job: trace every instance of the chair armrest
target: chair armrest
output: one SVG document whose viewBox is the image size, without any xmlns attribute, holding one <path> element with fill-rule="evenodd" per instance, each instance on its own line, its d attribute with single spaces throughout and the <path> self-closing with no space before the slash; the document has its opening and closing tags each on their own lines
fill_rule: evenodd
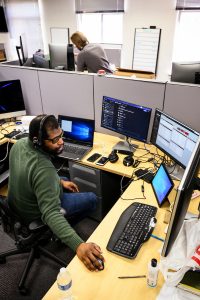
<svg viewBox="0 0 200 300">
<path fill-rule="evenodd" d="M 44 224 L 41 219 L 39 219 L 32 221 L 29 225 L 29 230 L 33 232 L 41 231 L 43 229 L 47 228 L 47 225 Z"/>
</svg>

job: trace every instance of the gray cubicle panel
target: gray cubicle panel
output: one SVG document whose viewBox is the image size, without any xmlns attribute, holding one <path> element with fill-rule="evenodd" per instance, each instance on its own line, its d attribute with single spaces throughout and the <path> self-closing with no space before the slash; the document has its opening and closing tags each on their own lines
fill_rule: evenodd
<svg viewBox="0 0 200 300">
<path fill-rule="evenodd" d="M 95 113 L 95 125 L 96 131 L 109 134 L 118 135 L 108 130 L 101 127 L 101 122 L 102 100 L 103 96 L 107 96 L 126 101 L 131 103 L 138 104 L 151 108 L 152 108 L 152 112 L 148 136 L 148 142 L 150 139 L 151 131 L 153 123 L 154 114 L 156 108 L 163 109 L 164 94 L 165 88 L 165 82 L 157 82 L 148 80 L 136 80 L 129 78 L 125 78 L 110 76 L 100 76 L 96 75 L 94 78 L 94 91 Z"/>
<path fill-rule="evenodd" d="M 200 85 L 172 83 L 167 83 L 166 88 L 165 98 L 164 105 L 164 111 L 168 114 L 197 131 L 200 132 L 200 95 Z"/>
<path fill-rule="evenodd" d="M 37 115 L 43 113 L 41 98 L 39 84 L 37 70 L 35 70 L 31 68 L 22 67 L 18 66 L 13 66 L 0 64 L 0 79 L 1 81 L 8 80 L 12 80 L 19 79 L 21 83 L 25 104 L 27 115 Z"/>
<path fill-rule="evenodd" d="M 69 116 L 75 116 L 90 119 L 94 119 L 93 87 L 93 76 L 88 74 L 83 74 L 71 72 L 64 71 L 48 70 L 41 70 L 37 73 L 39 74 L 40 87 L 44 113 L 57 115 L 61 114 Z"/>
</svg>

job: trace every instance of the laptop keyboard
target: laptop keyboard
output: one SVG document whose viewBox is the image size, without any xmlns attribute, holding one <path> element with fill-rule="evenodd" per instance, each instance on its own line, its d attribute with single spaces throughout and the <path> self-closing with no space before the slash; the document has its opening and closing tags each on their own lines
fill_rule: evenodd
<svg viewBox="0 0 200 300">
<path fill-rule="evenodd" d="M 64 144 L 64 152 L 76 154 L 81 155 L 85 153 L 86 149 L 78 147 L 79 146 L 74 145 Z"/>
</svg>

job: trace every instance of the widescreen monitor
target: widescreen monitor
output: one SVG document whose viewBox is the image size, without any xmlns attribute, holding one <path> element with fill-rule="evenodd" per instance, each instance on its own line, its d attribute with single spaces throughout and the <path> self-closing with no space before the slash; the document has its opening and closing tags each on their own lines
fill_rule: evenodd
<svg viewBox="0 0 200 300">
<path fill-rule="evenodd" d="M 171 81 L 175 82 L 179 82 L 196 84 L 200 84 L 200 62 L 173 62 L 172 64 L 172 68 Z"/>
<path fill-rule="evenodd" d="M 151 143 L 153 144 L 162 151 L 174 160 L 180 166 L 184 168 L 188 165 L 189 161 L 197 142 L 199 138 L 199 133 L 187 126 L 170 116 L 160 110 L 156 109 L 155 114 L 151 137 Z"/>
<path fill-rule="evenodd" d="M 0 81 L 0 119 L 2 119 L 20 116 L 26 114 L 25 106 L 21 87 L 20 80 L 11 80 L 9 81 Z"/>
<path fill-rule="evenodd" d="M 166 257 L 170 251 L 177 237 L 183 223 L 191 198 L 193 191 L 196 187 L 196 183 L 195 180 L 198 175 L 199 170 L 200 166 L 200 138 L 199 138 L 195 145 L 195 147 L 183 176 L 183 177 L 178 188 L 169 224 L 168 229 L 163 247 L 161 255 Z"/>
<path fill-rule="evenodd" d="M 147 140 L 148 133 L 151 114 L 152 109 L 150 108 L 128 102 L 122 100 L 116 99 L 109 97 L 105 96 L 103 97 L 102 108 L 101 125 L 102 127 L 118 133 L 125 136 L 127 140 L 130 138 L 135 139 L 139 141 L 146 142 Z M 130 143 L 126 143 L 125 141 L 121 144 L 117 144 L 115 148 L 119 150 L 124 148 L 125 150 L 129 150 L 133 151 L 133 149 L 130 149 Z"/>
</svg>

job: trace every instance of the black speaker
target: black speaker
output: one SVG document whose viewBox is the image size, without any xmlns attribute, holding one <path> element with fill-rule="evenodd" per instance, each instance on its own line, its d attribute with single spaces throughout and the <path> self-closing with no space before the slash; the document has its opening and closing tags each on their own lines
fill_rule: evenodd
<svg viewBox="0 0 200 300">
<path fill-rule="evenodd" d="M 75 62 L 74 57 L 73 44 L 68 44 L 67 49 L 67 70 L 72 71 L 76 70 L 75 69 Z"/>
<path fill-rule="evenodd" d="M 111 163 L 114 163 L 118 161 L 119 157 L 115 150 L 114 150 L 109 154 L 108 158 Z"/>
<path fill-rule="evenodd" d="M 133 165 L 134 161 L 133 157 L 131 156 L 133 155 L 129 155 L 127 156 L 123 159 L 123 163 L 125 166 L 129 166 Z"/>
</svg>

